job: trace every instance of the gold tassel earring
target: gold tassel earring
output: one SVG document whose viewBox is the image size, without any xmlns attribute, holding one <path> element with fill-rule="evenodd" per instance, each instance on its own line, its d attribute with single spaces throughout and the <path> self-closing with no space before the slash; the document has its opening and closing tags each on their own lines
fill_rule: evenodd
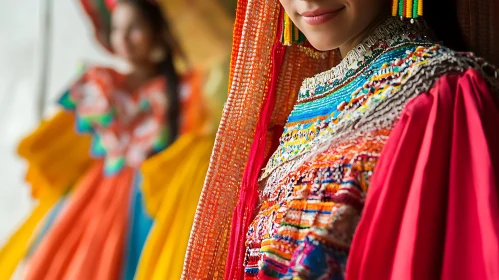
<svg viewBox="0 0 499 280">
<path fill-rule="evenodd" d="M 283 17 L 283 29 L 281 37 L 281 42 L 286 46 L 290 46 L 293 44 L 301 44 L 306 42 L 306 39 L 304 35 L 294 24 L 286 12 L 284 12 Z"/>
</svg>

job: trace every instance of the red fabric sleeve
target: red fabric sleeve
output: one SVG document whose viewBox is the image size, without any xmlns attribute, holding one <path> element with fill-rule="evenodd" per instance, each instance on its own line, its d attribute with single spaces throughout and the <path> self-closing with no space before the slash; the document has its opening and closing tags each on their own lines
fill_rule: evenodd
<svg viewBox="0 0 499 280">
<path fill-rule="evenodd" d="M 363 216 L 355 234 L 347 265 L 346 280 L 360 279 L 380 280 L 393 279 L 499 279 L 499 244 L 498 240 L 499 226 L 498 190 L 499 180 L 499 111 L 492 92 L 481 75 L 475 70 L 469 70 L 463 74 L 442 76 L 430 91 L 417 97 L 407 105 L 389 139 L 378 164 L 368 193 Z"/>
</svg>

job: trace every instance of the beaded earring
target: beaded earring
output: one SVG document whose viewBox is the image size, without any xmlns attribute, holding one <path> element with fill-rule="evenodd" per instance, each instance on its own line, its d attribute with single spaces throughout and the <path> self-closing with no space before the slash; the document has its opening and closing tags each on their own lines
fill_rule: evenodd
<svg viewBox="0 0 499 280">
<path fill-rule="evenodd" d="M 296 45 L 300 50 L 309 56 L 318 59 L 324 59 L 328 56 L 328 52 L 324 52 L 318 51 L 309 44 L 305 36 L 294 24 L 286 12 L 282 9 L 281 15 L 282 25 L 282 32 L 280 40 L 283 45 L 288 46 Z"/>
<path fill-rule="evenodd" d="M 282 32 L 281 39 L 282 44 L 286 46 L 290 46 L 293 44 L 301 44 L 306 42 L 306 39 L 304 35 L 294 24 L 286 12 L 284 12 L 282 17 L 283 23 L 283 28 Z"/>
<path fill-rule="evenodd" d="M 407 18 L 412 20 L 417 18 L 421 16 L 423 16 L 423 0 L 392 0 L 392 16 L 398 16 L 401 18 Z"/>
</svg>

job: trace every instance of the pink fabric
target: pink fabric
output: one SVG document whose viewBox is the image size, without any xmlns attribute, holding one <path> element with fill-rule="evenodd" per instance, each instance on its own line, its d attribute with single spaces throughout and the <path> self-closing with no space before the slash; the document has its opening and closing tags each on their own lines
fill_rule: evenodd
<svg viewBox="0 0 499 280">
<path fill-rule="evenodd" d="M 257 204 L 258 196 L 258 176 L 265 162 L 265 157 L 267 134 L 272 114 L 275 104 L 277 85 L 279 74 L 280 74 L 285 52 L 284 46 L 280 43 L 279 36 L 276 37 L 272 53 L 272 75 L 270 81 L 270 85 L 264 101 L 256 128 L 255 137 L 250 150 L 248 161 L 246 165 L 238 202 L 232 218 L 232 223 L 229 248 L 227 256 L 225 275 L 225 279 L 243 279 L 244 273 L 243 260 L 244 258 L 246 234 L 253 217 L 254 210 Z M 278 31 L 283 27 L 278 26 Z"/>
<path fill-rule="evenodd" d="M 499 279 L 499 218 L 498 195 L 499 173 L 499 112 L 496 100 L 482 77 L 474 70 L 469 70 L 463 74 L 443 76 L 430 91 L 412 100 L 406 107 L 385 148 L 376 169 L 368 194 L 363 216 L 355 234 L 347 265 L 346 280 L 362 279 L 376 280 L 399 279 L 442 279 L 446 280 L 467 279 Z"/>
</svg>

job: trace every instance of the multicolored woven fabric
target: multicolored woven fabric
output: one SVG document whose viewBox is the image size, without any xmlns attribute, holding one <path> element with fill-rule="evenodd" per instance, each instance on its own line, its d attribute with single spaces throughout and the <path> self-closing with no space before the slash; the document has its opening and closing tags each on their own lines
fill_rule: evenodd
<svg viewBox="0 0 499 280">
<path fill-rule="evenodd" d="M 250 148 L 256 131 L 256 126 L 266 92 L 271 82 L 271 55 L 275 40 L 281 34 L 276 25 L 281 8 L 278 1 L 243 0 L 238 2 L 234 32 L 229 89 L 229 94 L 215 143 L 210 166 L 200 199 L 185 259 L 183 279 L 220 279 L 224 274 L 231 219 L 238 200 L 238 194 Z M 304 78 L 329 68 L 333 63 L 334 56 L 328 53 L 320 58 L 310 56 L 307 52 L 295 45 L 285 49 L 283 69 L 287 69 L 278 75 L 276 103 L 269 126 L 270 132 L 267 138 L 269 143 L 277 132 L 277 137 L 282 133 L 278 128 L 283 126 L 296 100 L 296 95 Z M 248 11 L 259 11 L 254 13 Z"/>
</svg>

